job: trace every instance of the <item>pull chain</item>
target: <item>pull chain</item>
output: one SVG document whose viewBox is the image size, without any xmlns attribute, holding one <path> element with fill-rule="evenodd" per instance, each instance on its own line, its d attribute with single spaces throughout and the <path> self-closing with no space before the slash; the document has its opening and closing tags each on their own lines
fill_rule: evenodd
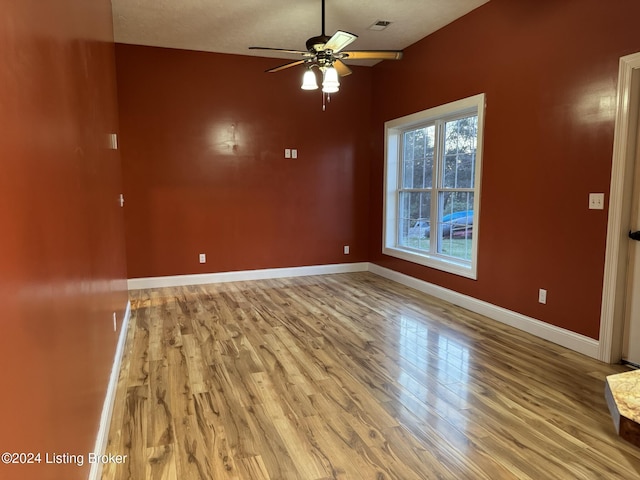
<svg viewBox="0 0 640 480">
<path fill-rule="evenodd" d="M 322 92 L 322 110 L 325 111 L 326 111 L 326 104 L 331 102 L 331 97 L 329 93 Z"/>
</svg>

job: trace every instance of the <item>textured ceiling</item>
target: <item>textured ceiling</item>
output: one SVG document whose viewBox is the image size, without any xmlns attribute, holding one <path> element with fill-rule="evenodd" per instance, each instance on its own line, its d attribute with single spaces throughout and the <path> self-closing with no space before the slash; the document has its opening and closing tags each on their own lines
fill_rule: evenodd
<svg viewBox="0 0 640 480">
<path fill-rule="evenodd" d="M 248 50 L 248 46 L 262 46 L 300 50 L 306 50 L 305 41 L 310 37 L 321 34 L 321 0 L 112 0 L 115 41 L 123 43 L 225 53 L 286 58 L 297 58 L 290 55 Z M 347 49 L 356 50 L 403 49 L 483 4 L 489 0 L 326 0 L 326 34 L 330 36 L 338 29 L 350 32 L 360 37 Z M 367 29 L 378 20 L 391 21 L 391 25 L 381 32 Z M 352 61 L 356 65 L 370 65 L 376 62 Z"/>
</svg>

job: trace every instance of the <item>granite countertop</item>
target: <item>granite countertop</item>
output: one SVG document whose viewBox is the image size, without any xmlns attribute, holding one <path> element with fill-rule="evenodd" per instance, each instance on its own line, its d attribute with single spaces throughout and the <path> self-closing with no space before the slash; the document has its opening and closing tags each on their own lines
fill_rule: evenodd
<svg viewBox="0 0 640 480">
<path fill-rule="evenodd" d="M 637 423 L 640 423 L 640 369 L 607 376 L 607 382 L 612 395 L 617 407 L 619 414 Z"/>
</svg>

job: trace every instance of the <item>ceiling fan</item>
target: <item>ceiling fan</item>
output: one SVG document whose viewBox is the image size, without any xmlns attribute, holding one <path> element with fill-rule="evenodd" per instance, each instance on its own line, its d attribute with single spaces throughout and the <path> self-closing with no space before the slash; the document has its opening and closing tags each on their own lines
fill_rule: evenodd
<svg viewBox="0 0 640 480">
<path fill-rule="evenodd" d="M 306 43 L 307 51 L 253 46 L 248 49 L 263 50 L 302 55 L 302 59 L 289 62 L 285 64 L 266 70 L 269 74 L 300 65 L 305 65 L 307 69 L 303 78 L 302 90 L 316 90 L 318 86 L 312 68 L 317 68 L 323 73 L 323 93 L 328 94 L 337 92 L 339 87 L 338 76 L 350 75 L 352 71 L 342 60 L 397 60 L 402 58 L 402 51 L 388 50 L 360 50 L 344 51 L 343 49 L 356 40 L 358 36 L 351 33 L 339 30 L 330 37 L 325 34 L 325 0 L 322 0 L 322 34 L 308 39 Z"/>
</svg>

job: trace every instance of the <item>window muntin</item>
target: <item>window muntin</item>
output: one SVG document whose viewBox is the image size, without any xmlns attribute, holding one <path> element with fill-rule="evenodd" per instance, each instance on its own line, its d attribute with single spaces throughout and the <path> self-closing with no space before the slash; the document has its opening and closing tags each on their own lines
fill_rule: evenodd
<svg viewBox="0 0 640 480">
<path fill-rule="evenodd" d="M 386 126 L 386 183 L 384 236 L 383 253 L 473 278 L 476 274 L 480 167 L 484 105 L 484 94 L 473 97 L 388 122 Z"/>
</svg>

